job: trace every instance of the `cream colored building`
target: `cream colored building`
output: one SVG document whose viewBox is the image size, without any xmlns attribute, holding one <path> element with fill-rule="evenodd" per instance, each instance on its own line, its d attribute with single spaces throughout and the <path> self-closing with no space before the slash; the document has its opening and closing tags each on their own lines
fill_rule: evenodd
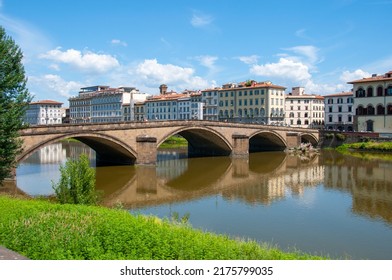
<svg viewBox="0 0 392 280">
<path fill-rule="evenodd" d="M 24 117 L 24 122 L 33 125 L 61 124 L 64 113 L 62 106 L 63 103 L 51 100 L 44 100 L 38 101 L 29 103 L 29 104 Z"/>
<path fill-rule="evenodd" d="M 285 124 L 289 126 L 307 128 L 314 128 L 318 129 L 324 127 L 324 97 L 317 95 L 313 95 L 305 94 L 305 91 L 303 87 L 293 87 L 290 94 L 286 95 L 285 102 L 285 115 L 286 117 Z"/>
<path fill-rule="evenodd" d="M 392 136 L 392 70 L 382 75 L 374 74 L 370 77 L 365 78 L 349 82 L 348 83 L 353 85 L 354 103 L 355 116 L 354 119 L 354 129 L 357 131 L 366 131 L 375 132 Z"/>
<path fill-rule="evenodd" d="M 275 85 L 270 82 L 264 82 L 248 81 L 237 84 L 233 83 L 226 84 L 221 88 L 210 90 L 202 90 L 203 96 L 208 96 L 216 93 L 217 97 L 217 107 L 218 119 L 222 121 L 229 121 L 253 123 L 272 124 L 283 125 L 284 117 L 284 102 L 285 96 L 284 92 L 286 88 L 282 86 Z M 208 104 L 206 104 L 206 108 L 208 108 Z"/>
</svg>

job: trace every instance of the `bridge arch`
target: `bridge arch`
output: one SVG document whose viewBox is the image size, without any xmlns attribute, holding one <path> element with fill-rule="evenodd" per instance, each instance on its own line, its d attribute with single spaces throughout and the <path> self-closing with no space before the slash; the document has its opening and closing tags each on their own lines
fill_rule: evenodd
<svg viewBox="0 0 392 280">
<path fill-rule="evenodd" d="M 210 128 L 204 127 L 184 127 L 179 129 L 172 131 L 164 136 L 157 144 L 157 146 L 161 145 L 165 140 L 174 135 L 180 135 L 185 138 L 188 142 L 188 157 L 205 156 L 226 156 L 230 155 L 232 150 L 232 146 L 225 137 L 218 132 Z"/>
<path fill-rule="evenodd" d="M 119 139 L 104 134 L 98 133 L 75 133 L 73 134 L 64 134 L 60 136 L 56 135 L 56 136 L 39 142 L 31 147 L 27 148 L 21 155 L 18 159 L 19 162 L 23 160 L 42 147 L 66 139 L 73 138 L 85 144 L 91 148 L 96 152 L 96 165 L 125 165 L 134 164 L 137 157 L 137 153 L 130 147 Z"/>
<path fill-rule="evenodd" d="M 287 147 L 287 143 L 285 139 L 279 134 L 273 131 L 259 131 L 257 132 L 252 134 L 249 138 L 249 152 L 272 151 L 282 151 L 286 149 Z"/>
<path fill-rule="evenodd" d="M 301 141 L 301 143 L 310 143 L 313 147 L 317 146 L 318 142 L 318 139 L 312 134 L 307 133 L 303 133 L 300 135 Z"/>
</svg>

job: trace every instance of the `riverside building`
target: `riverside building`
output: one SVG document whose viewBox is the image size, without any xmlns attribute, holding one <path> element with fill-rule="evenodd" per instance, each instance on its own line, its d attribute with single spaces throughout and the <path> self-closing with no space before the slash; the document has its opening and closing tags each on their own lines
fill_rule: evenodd
<svg viewBox="0 0 392 280">
<path fill-rule="evenodd" d="M 310 128 L 318 129 L 324 127 L 324 97 L 316 95 L 305 94 L 305 91 L 303 87 L 293 87 L 292 92 L 286 95 L 285 101 L 286 121 L 286 125 L 295 127 Z"/>
<path fill-rule="evenodd" d="M 354 116 L 354 112 L 353 108 L 354 104 L 353 93 L 351 92 L 342 92 L 340 93 L 332 94 L 324 96 L 325 112 L 325 129 L 329 130 L 350 131 L 354 130 L 353 124 Z"/>
<path fill-rule="evenodd" d="M 160 87 L 160 94 L 151 96 L 145 100 L 144 105 L 143 103 L 139 103 L 136 110 L 138 120 L 147 120 L 151 121 L 166 120 L 178 120 L 203 119 L 203 104 L 200 92 L 186 90 L 180 94 L 173 91 L 167 92 L 167 85 L 163 84 Z"/>
<path fill-rule="evenodd" d="M 131 121 L 135 119 L 134 106 L 136 102 L 144 101 L 148 95 L 143 93 L 140 93 L 139 90 L 133 87 L 127 87 L 111 88 L 108 86 L 97 85 L 97 86 L 86 87 L 81 89 L 78 96 L 69 98 L 70 108 L 70 123 L 97 123 L 110 122 Z"/>
<path fill-rule="evenodd" d="M 61 124 L 63 119 L 65 112 L 62 106 L 63 103 L 51 100 L 44 100 L 38 101 L 29 103 L 29 104 L 24 117 L 24 122 L 33 125 L 40 125 Z"/>
<path fill-rule="evenodd" d="M 205 119 L 210 120 L 215 120 L 235 122 L 270 124 L 283 125 L 284 119 L 284 101 L 285 97 L 284 92 L 286 88 L 281 86 L 275 85 L 268 81 L 266 82 L 247 81 L 240 83 L 229 83 L 222 86 L 222 88 L 207 89 L 202 91 L 202 98 L 204 105 L 204 109 Z"/>
<path fill-rule="evenodd" d="M 364 131 L 375 132 L 383 134 L 386 136 L 392 136 L 392 70 L 382 75 L 373 74 L 371 77 L 364 78 L 359 80 L 355 80 L 348 83 L 353 85 L 354 111 L 355 109 L 354 125 L 354 129 L 358 131 Z"/>
</svg>

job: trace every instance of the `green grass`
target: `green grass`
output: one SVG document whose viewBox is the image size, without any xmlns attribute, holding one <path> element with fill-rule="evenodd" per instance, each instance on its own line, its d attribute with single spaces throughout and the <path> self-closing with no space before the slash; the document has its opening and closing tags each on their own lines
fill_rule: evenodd
<svg viewBox="0 0 392 280">
<path fill-rule="evenodd" d="M 343 154 L 348 155 L 367 160 L 377 160 L 392 161 L 392 142 L 360 142 L 358 143 L 344 144 L 336 148 L 337 151 Z"/>
<path fill-rule="evenodd" d="M 149 259 L 161 260 L 182 259 L 268 259 L 272 260 L 283 259 L 319 259 L 321 258 L 297 252 L 284 252 L 268 245 L 260 245 L 255 242 L 249 242 L 234 240 L 226 236 L 209 233 L 193 229 L 188 225 L 178 224 L 153 217 L 138 215 L 132 215 L 126 211 L 94 206 L 70 205 L 62 205 L 40 200 L 26 200 L 4 196 L 0 196 L 0 244 L 31 259 L 59 260 L 86 259 Z"/>
<path fill-rule="evenodd" d="M 188 143 L 186 139 L 180 136 L 171 136 L 158 147 L 161 148 L 165 148 L 163 149 L 172 148 L 184 148 L 188 147 Z"/>
<path fill-rule="evenodd" d="M 344 144 L 338 147 L 337 149 L 338 151 L 351 150 L 349 149 L 356 150 L 375 151 L 385 152 L 384 151 L 392 152 L 392 142 L 360 142 L 358 143 Z"/>
</svg>

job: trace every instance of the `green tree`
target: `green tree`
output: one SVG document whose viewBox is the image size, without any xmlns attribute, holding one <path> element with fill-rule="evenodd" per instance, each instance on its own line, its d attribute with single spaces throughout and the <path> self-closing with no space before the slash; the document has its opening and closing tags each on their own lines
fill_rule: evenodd
<svg viewBox="0 0 392 280">
<path fill-rule="evenodd" d="M 56 196 L 60 203 L 94 205 L 98 203 L 98 194 L 95 189 L 95 170 L 91 168 L 88 156 L 85 154 L 81 154 L 78 160 L 68 160 L 65 164 L 65 166 L 60 166 L 60 170 L 61 176 L 60 180 L 57 184 L 52 182 L 52 186 L 55 192 Z"/>
<path fill-rule="evenodd" d="M 24 127 L 23 118 L 29 102 L 31 101 L 31 97 L 26 86 L 26 80 L 25 73 L 22 61 L 23 55 L 21 50 L 11 38 L 6 33 L 3 27 L 0 26 L 0 185 L 4 179 L 11 175 L 11 171 L 16 165 L 16 156 L 22 151 L 22 141 L 18 138 L 20 129 Z"/>
</svg>

